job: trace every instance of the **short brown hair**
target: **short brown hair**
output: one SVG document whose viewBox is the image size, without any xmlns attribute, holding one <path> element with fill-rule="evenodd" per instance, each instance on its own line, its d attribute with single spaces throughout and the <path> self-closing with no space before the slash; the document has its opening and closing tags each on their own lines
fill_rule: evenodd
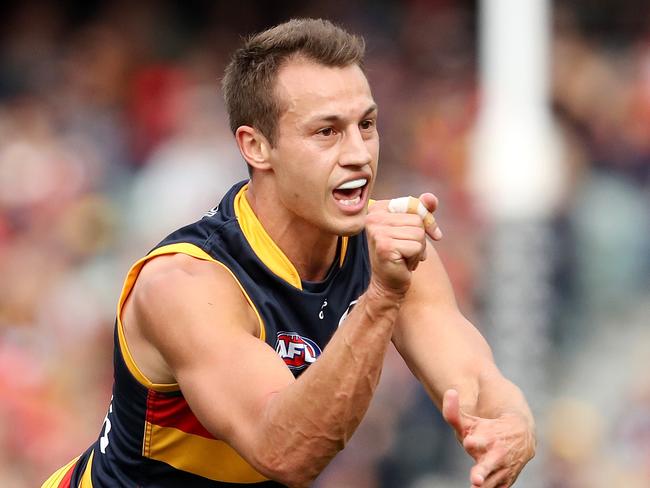
<svg viewBox="0 0 650 488">
<path fill-rule="evenodd" d="M 274 146 L 277 135 L 277 122 L 281 113 L 281 107 L 274 90 L 278 70 L 287 59 L 296 56 L 302 56 L 325 66 L 340 67 L 356 64 L 362 67 L 365 45 L 363 38 L 349 33 L 326 19 L 293 19 L 247 38 L 242 47 L 235 51 L 232 58 L 225 71 L 222 87 L 231 130 L 235 133 L 239 126 L 248 125 L 258 129 Z"/>
</svg>

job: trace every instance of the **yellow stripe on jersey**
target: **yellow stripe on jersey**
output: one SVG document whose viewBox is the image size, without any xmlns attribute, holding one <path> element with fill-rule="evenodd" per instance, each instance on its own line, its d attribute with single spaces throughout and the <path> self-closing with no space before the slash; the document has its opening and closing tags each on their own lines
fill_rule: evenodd
<svg viewBox="0 0 650 488">
<path fill-rule="evenodd" d="M 341 247 L 339 261 L 339 267 L 342 267 L 344 262 L 347 251 L 348 244 L 348 240 L 349 240 L 347 236 L 343 236 L 341 239 Z"/>
<path fill-rule="evenodd" d="M 78 488 L 93 488 L 91 476 L 92 465 L 94 456 L 94 451 L 92 451 L 89 458 L 85 468 Z"/>
<path fill-rule="evenodd" d="M 234 203 L 235 214 L 245 237 L 255 253 L 264 264 L 276 275 L 298 289 L 302 289 L 301 279 L 295 267 L 288 258 L 268 234 L 253 211 L 246 197 L 249 184 L 245 184 L 235 196 Z M 347 248 L 348 236 L 342 237 L 341 253 L 338 265 L 342 266 Z"/>
<path fill-rule="evenodd" d="M 193 473 L 212 480 L 233 483 L 254 483 L 268 480 L 243 459 L 236 451 L 225 442 L 187 433 L 171 427 L 163 427 L 147 422 L 147 430 L 151 433 L 150 440 L 146 450 L 147 457 L 167 463 L 177 469 Z"/>
<path fill-rule="evenodd" d="M 245 195 L 249 185 L 245 184 L 234 198 L 234 208 L 237 219 L 244 235 L 255 253 L 260 259 L 272 272 L 285 281 L 297 288 L 302 289 L 302 283 L 299 274 L 292 263 L 272 239 L 268 234 L 253 211 Z"/>
<path fill-rule="evenodd" d="M 255 305 L 237 278 L 227 266 L 216 260 L 197 246 L 189 243 L 178 243 L 164 246 L 155 249 L 150 253 L 136 262 L 131 268 L 127 275 L 117 306 L 117 325 L 120 351 L 129 370 L 136 380 L 149 389 L 161 392 L 177 391 L 179 388 L 178 383 L 170 383 L 166 384 L 154 383 L 138 368 L 129 350 L 123 328 L 121 314 L 125 302 L 131 292 L 139 274 L 146 262 L 158 256 L 179 253 L 188 255 L 195 258 L 213 262 L 225 268 L 236 282 L 255 313 L 259 326 L 259 338 L 265 342 L 266 333 L 263 321 Z"/>
<path fill-rule="evenodd" d="M 60 468 L 55 472 L 42 484 L 41 488 L 57 488 L 67 473 L 70 468 L 77 462 L 80 456 L 78 456 L 64 466 Z"/>
</svg>

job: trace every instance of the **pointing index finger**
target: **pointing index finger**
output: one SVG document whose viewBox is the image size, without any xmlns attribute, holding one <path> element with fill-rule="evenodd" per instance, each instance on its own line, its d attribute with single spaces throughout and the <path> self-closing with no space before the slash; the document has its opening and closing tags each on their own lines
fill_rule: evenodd
<svg viewBox="0 0 650 488">
<path fill-rule="evenodd" d="M 436 196 L 431 193 L 426 193 L 420 194 L 419 201 L 425 207 L 432 219 L 429 226 L 425 219 L 425 229 L 430 237 L 436 241 L 442 238 L 443 234 L 435 219 L 432 214 L 437 210 L 438 206 L 438 200 Z"/>
<path fill-rule="evenodd" d="M 422 202 L 429 212 L 435 212 L 438 206 L 438 200 L 436 196 L 431 193 L 427 192 L 423 193 L 419 196 L 419 200 Z"/>
</svg>

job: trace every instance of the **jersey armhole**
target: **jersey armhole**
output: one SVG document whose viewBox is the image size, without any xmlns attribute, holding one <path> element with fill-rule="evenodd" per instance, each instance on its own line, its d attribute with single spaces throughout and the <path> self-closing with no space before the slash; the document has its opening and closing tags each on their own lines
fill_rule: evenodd
<svg viewBox="0 0 650 488">
<path fill-rule="evenodd" d="M 116 321 L 120 352 L 129 371 L 137 381 L 147 388 L 159 392 L 170 392 L 179 390 L 178 383 L 153 383 L 138 367 L 129 349 L 123 328 L 121 316 L 124 304 L 129 296 L 144 265 L 150 260 L 158 256 L 182 253 L 200 259 L 213 262 L 223 267 L 230 274 L 237 284 L 257 317 L 259 330 L 258 338 L 265 342 L 266 334 L 264 323 L 259 312 L 241 283 L 230 269 L 223 263 L 215 259 L 197 246 L 189 243 L 177 243 L 163 246 L 155 249 L 150 253 L 136 262 L 129 271 L 124 283 L 117 306 Z"/>
</svg>

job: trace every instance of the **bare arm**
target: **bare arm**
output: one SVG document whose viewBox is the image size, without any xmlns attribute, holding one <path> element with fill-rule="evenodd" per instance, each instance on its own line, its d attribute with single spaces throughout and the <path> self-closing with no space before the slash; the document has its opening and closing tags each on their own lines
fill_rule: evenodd
<svg viewBox="0 0 650 488">
<path fill-rule="evenodd" d="M 435 250 L 429 243 L 427 253 L 428 257 L 414 274 L 413 284 L 400 311 L 393 341 L 411 369 L 422 383 L 437 406 L 442 409 L 444 392 L 453 388 L 459 393 L 461 406 L 469 413 L 484 416 L 497 416 L 505 411 L 516 410 L 529 415 L 528 406 L 519 389 L 501 375 L 494 362 L 489 345 L 478 331 L 458 310 L 449 281 Z"/>
<path fill-rule="evenodd" d="M 414 274 L 411 287 L 401 308 L 394 333 L 393 342 L 415 375 L 420 380 L 467 451 L 477 462 L 471 473 L 472 486 L 491 487 L 503 482 L 510 486 L 524 465 L 534 454 L 534 421 L 526 401 L 520 390 L 500 373 L 494 362 L 490 348 L 479 332 L 458 310 L 448 277 L 432 245 L 428 244 L 427 257 Z"/>
<path fill-rule="evenodd" d="M 140 333 L 159 354 L 172 379 L 178 381 L 185 397 L 198 419 L 215 437 L 225 440 L 262 474 L 291 486 L 306 486 L 314 479 L 351 436 L 364 414 L 377 384 L 386 348 L 391 338 L 399 307 L 410 283 L 411 271 L 424 249 L 424 234 L 417 216 L 388 214 L 380 204 L 369 217 L 368 230 L 373 271 L 370 285 L 316 362 L 296 381 L 274 350 L 251 334 L 257 320 L 238 287 L 227 271 L 217 265 L 180 255 L 157 258 L 145 266 L 133 291 L 131 322 L 123 324 L 134 333 Z"/>
</svg>

